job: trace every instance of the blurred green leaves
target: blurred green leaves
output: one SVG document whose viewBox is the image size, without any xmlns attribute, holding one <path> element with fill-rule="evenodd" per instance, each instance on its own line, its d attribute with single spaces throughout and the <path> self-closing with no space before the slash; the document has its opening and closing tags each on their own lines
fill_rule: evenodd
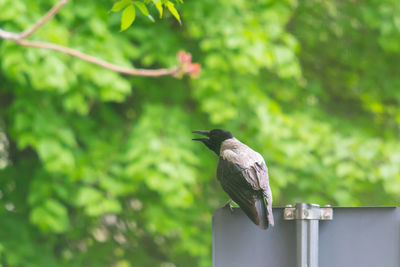
<svg viewBox="0 0 400 267">
<path fill-rule="evenodd" d="M 215 179 L 216 156 L 203 146 L 191 141 L 191 130 L 225 128 L 263 155 L 268 165 L 275 206 L 302 201 L 335 205 L 397 205 L 400 201 L 399 91 L 400 77 L 396 72 L 400 67 L 397 5 L 391 0 L 369 2 L 361 7 L 352 2 L 312 1 L 217 1 L 187 1 L 178 15 L 173 9 L 179 2 L 158 1 L 116 1 L 111 11 L 123 13 L 128 7 L 137 17 L 133 23 L 132 13 L 126 16 L 126 29 L 132 21 L 135 29 L 121 32 L 121 17 L 107 13 L 110 1 L 77 1 L 64 7 L 57 16 L 37 32 L 39 38 L 75 48 L 117 63 L 138 68 L 157 68 L 174 64 L 178 50 L 191 51 L 195 61 L 202 63 L 202 77 L 194 80 L 165 77 L 157 79 L 124 76 L 56 52 L 21 47 L 7 41 L 0 42 L 0 160 L 6 156 L 7 162 L 0 170 L 0 254 L 0 263 L 9 266 L 157 266 L 168 264 L 179 266 L 211 266 L 211 215 L 228 200 Z M 52 3 L 46 1 L 0 1 L 0 29 L 22 31 L 44 14 Z M 151 17 L 155 13 L 162 17 L 168 15 L 185 22 L 181 28 L 171 19 L 152 24 L 139 16 Z"/>
<path fill-rule="evenodd" d="M 43 204 L 43 205 L 35 207 L 32 211 L 30 215 L 31 222 L 39 226 L 43 230 L 45 231 L 59 233 L 64 232 L 68 229 L 69 225 L 68 215 L 65 206 L 60 203 L 56 201 L 51 199 L 47 199 Z"/>
</svg>

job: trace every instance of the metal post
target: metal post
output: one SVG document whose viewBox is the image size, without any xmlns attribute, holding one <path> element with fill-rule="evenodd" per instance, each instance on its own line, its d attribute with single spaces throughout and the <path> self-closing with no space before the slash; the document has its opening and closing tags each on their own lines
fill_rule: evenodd
<svg viewBox="0 0 400 267">
<path fill-rule="evenodd" d="M 312 214 L 312 209 L 319 209 L 320 206 L 315 204 L 297 203 L 296 206 L 296 212 L 301 219 L 296 220 L 297 236 L 297 267 L 318 267 L 318 237 L 319 223 L 318 219 L 306 219 L 301 217 L 307 217 L 311 211 Z"/>
<path fill-rule="evenodd" d="M 333 210 L 329 206 L 322 208 L 317 204 L 297 203 L 294 209 L 290 204 L 285 208 L 284 215 L 284 220 L 296 220 L 297 246 L 297 267 L 318 267 L 318 254 L 319 224 L 319 220 L 332 220 L 333 214 Z"/>
</svg>

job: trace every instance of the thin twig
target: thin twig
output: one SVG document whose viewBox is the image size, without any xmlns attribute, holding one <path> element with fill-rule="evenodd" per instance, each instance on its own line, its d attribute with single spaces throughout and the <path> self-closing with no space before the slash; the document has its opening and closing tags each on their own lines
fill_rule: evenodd
<svg viewBox="0 0 400 267">
<path fill-rule="evenodd" d="M 171 75 L 175 77 L 180 77 L 182 74 L 187 73 L 196 75 L 200 70 L 200 65 L 196 64 L 179 62 L 180 65 L 169 68 L 155 69 L 139 69 L 124 67 L 111 63 L 71 48 L 59 45 L 53 43 L 29 41 L 24 39 L 34 33 L 57 13 L 69 0 L 60 0 L 57 4 L 50 9 L 39 21 L 30 28 L 20 33 L 16 33 L 5 31 L 0 28 L 0 38 L 12 40 L 22 46 L 39 48 L 53 50 L 66 54 L 68 54 L 72 56 L 102 67 L 121 73 L 136 76 L 149 76 L 153 77 L 160 76 Z"/>
<path fill-rule="evenodd" d="M 179 69 L 178 67 L 167 68 L 159 69 L 135 69 L 116 65 L 95 57 L 86 54 L 76 50 L 63 46 L 51 43 L 38 42 L 34 42 L 25 40 L 15 41 L 23 46 L 54 50 L 63 53 L 68 54 L 72 56 L 83 60 L 117 72 L 130 75 L 139 76 L 154 76 L 173 75 L 177 73 Z"/>
<path fill-rule="evenodd" d="M 21 33 L 21 39 L 23 39 L 31 35 L 37 30 L 50 19 L 70 0 L 61 0 L 47 12 L 34 26 L 27 30 Z"/>
</svg>

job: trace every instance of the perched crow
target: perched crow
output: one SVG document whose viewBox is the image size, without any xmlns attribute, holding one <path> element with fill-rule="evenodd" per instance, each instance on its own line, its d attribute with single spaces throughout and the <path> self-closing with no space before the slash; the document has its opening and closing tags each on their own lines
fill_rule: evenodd
<svg viewBox="0 0 400 267">
<path fill-rule="evenodd" d="M 217 177 L 223 189 L 254 223 L 263 229 L 267 229 L 269 225 L 274 226 L 274 222 L 272 210 L 272 194 L 269 184 L 268 169 L 262 156 L 235 138 L 231 132 L 220 129 L 216 129 L 209 131 L 193 131 L 193 133 L 201 134 L 209 138 L 195 138 L 193 140 L 202 142 L 219 156 L 219 160 L 217 170 Z M 227 204 L 231 207 L 230 200 Z"/>
</svg>

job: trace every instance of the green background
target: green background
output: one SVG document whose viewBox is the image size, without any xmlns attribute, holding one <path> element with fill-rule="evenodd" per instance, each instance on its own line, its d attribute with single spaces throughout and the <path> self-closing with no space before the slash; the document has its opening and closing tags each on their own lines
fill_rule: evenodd
<svg viewBox="0 0 400 267">
<path fill-rule="evenodd" d="M 164 77 L 156 78 L 128 77 L 53 51 L 21 47 L 11 41 L 0 40 L 0 266 L 100 266 L 124 267 L 135 266 L 211 266 L 211 218 L 215 209 L 222 206 L 228 198 L 215 179 L 217 157 L 200 144 L 191 141 L 191 131 L 222 128 L 232 131 L 236 137 L 261 153 L 268 164 L 275 205 L 309 202 L 336 205 L 399 205 L 400 197 L 400 6 L 399 0 L 304 1 L 286 0 L 188 0 L 176 6 L 181 16 L 182 26 L 167 11 L 160 20 L 154 6 L 148 5 L 156 23 L 137 13 L 136 21 L 128 30 L 120 32 L 121 13 L 108 13 L 113 3 L 108 0 L 71 1 L 50 21 L 29 39 L 64 45 L 124 66 L 151 68 L 169 67 L 176 64 L 176 53 L 182 49 L 192 53 L 194 62 L 202 63 L 202 71 L 199 79 Z M 57 1 L 41 0 L 0 0 L 0 28 L 18 33 L 36 22 Z"/>
</svg>

